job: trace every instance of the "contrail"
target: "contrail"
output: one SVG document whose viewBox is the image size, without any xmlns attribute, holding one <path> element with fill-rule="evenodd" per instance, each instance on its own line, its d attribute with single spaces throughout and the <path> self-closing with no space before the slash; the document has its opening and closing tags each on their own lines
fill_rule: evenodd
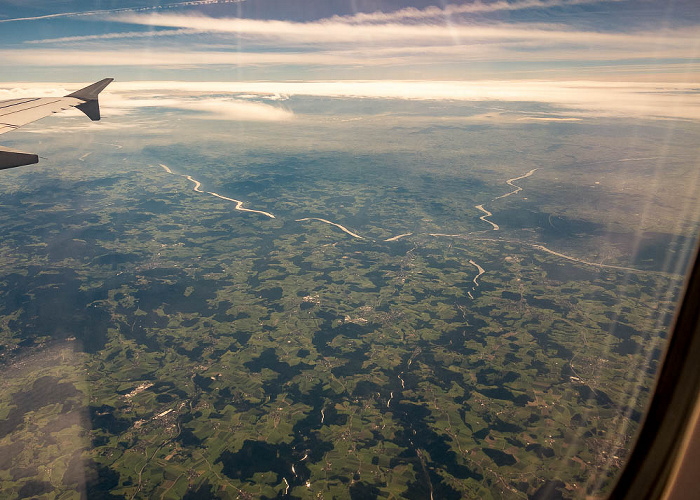
<svg viewBox="0 0 700 500">
<path fill-rule="evenodd" d="M 246 0 L 192 0 L 190 1 L 180 2 L 166 5 L 158 6 L 134 8 L 127 8 L 107 9 L 87 11 L 59 13 L 39 16 L 4 19 L 0 19 L 0 23 L 41 20 L 68 17 L 78 17 L 128 12 L 140 12 L 156 10 L 161 10 L 182 7 L 220 4 L 237 3 L 241 3 Z"/>
</svg>

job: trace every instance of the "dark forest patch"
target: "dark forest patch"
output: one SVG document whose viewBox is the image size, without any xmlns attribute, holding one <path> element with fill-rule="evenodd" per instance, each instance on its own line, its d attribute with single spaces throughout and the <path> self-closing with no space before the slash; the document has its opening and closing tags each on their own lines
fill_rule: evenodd
<svg viewBox="0 0 700 500">
<path fill-rule="evenodd" d="M 504 452 L 500 450 L 489 448 L 482 448 L 485 454 L 495 462 L 499 467 L 504 466 L 508 466 L 513 465 L 517 462 L 514 456 L 510 454 Z"/>
<path fill-rule="evenodd" d="M 15 407 L 11 409 L 5 420 L 0 420 L 0 437 L 4 437 L 11 433 L 24 422 L 24 415 L 29 412 L 37 410 L 45 406 L 63 402 L 64 408 L 70 404 L 68 400 L 81 394 L 71 383 L 65 382 L 60 382 L 60 379 L 48 376 L 44 376 L 34 381 L 34 382 L 29 390 L 16 393 L 12 395 L 12 403 Z"/>
</svg>

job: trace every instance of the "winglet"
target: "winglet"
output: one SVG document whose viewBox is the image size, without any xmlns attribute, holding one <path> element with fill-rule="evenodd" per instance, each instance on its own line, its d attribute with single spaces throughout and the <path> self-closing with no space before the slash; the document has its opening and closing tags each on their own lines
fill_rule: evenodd
<svg viewBox="0 0 700 500">
<path fill-rule="evenodd" d="M 81 89 L 70 94 L 65 97 L 72 97 L 80 99 L 86 101 L 99 99 L 98 98 L 99 93 L 115 79 L 112 78 L 106 78 Z"/>
<path fill-rule="evenodd" d="M 100 120 L 100 114 L 98 96 L 101 91 L 115 79 L 112 78 L 106 78 L 70 94 L 66 96 L 75 98 L 86 101 L 76 106 L 76 107 L 86 114 L 91 120 L 96 121 Z"/>
</svg>

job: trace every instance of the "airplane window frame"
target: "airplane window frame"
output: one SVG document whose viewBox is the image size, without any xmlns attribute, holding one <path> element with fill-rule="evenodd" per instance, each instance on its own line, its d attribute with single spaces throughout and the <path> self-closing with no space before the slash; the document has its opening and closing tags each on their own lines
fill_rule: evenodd
<svg viewBox="0 0 700 500">
<path fill-rule="evenodd" d="M 657 377 L 656 385 L 642 425 L 630 455 L 609 496 L 608 500 L 649 500 L 667 498 L 673 484 L 674 476 L 683 458 L 688 436 L 692 435 L 700 391 L 700 247 L 696 247 L 692 268 L 686 280 L 685 290 L 674 321 L 661 368 Z"/>
</svg>

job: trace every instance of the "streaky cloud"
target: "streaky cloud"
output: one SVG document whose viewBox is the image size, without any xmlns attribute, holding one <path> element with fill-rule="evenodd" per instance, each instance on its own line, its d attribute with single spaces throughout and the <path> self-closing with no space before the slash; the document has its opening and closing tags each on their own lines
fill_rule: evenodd
<svg viewBox="0 0 700 500">
<path fill-rule="evenodd" d="M 0 19 L 0 23 L 46 20 L 50 19 L 63 18 L 93 16 L 130 12 L 141 12 L 185 7 L 244 2 L 246 0 L 192 0 L 165 5 L 158 5 L 147 7 L 105 9 L 69 12 L 50 14 L 37 16 Z"/>
<path fill-rule="evenodd" d="M 64 37 L 41 39 L 26 41 L 23 43 L 32 44 L 76 43 L 80 42 L 102 40 L 128 39 L 139 38 L 147 38 L 182 35 L 202 33 L 200 31 L 189 29 L 169 29 L 160 31 L 137 31 L 123 32 L 107 33 L 96 35 L 68 36 Z"/>
<path fill-rule="evenodd" d="M 593 51 L 583 48 L 565 47 L 531 44 L 503 43 L 437 46 L 406 45 L 398 47 L 385 47 L 362 49 L 353 48 L 332 50 L 306 51 L 250 51 L 174 49 L 165 49 L 141 51 L 136 58 L 128 50 L 111 48 L 99 49 L 10 49 L 2 52 L 5 65 L 55 67 L 107 66 L 181 68 L 202 68 L 219 65 L 240 67 L 293 66 L 301 68 L 318 67 L 354 67 L 365 68 L 381 66 L 398 68 L 479 62 L 507 62 L 530 63 L 571 62 L 567 68 L 570 73 L 574 64 L 574 74 L 579 74 L 581 61 L 606 62 L 622 61 L 617 67 L 620 72 L 624 72 L 631 61 L 647 61 L 646 67 L 636 65 L 637 71 L 656 72 L 666 67 L 680 67 L 679 63 L 668 60 L 692 61 L 699 52 L 694 46 L 659 48 L 654 51 L 641 51 L 632 43 L 627 47 Z M 538 69 L 537 72 L 556 70 L 562 72 L 562 66 L 546 69 Z"/>
<path fill-rule="evenodd" d="M 410 7 L 390 12 L 359 13 L 349 16 L 335 16 L 329 19 L 334 21 L 346 23 L 379 22 L 390 22 L 404 20 L 414 20 L 448 18 L 455 15 L 483 13 L 489 13 L 535 9 L 559 8 L 582 5 L 623 2 L 627 0 L 524 0 L 512 2 L 503 0 L 494 2 L 483 2 L 479 0 L 464 4 L 448 4 L 443 7 L 432 6 L 421 9 Z"/>
<path fill-rule="evenodd" d="M 331 19 L 308 22 L 230 18 L 216 18 L 202 15 L 170 14 L 153 13 L 149 14 L 122 14 L 110 16 L 110 20 L 127 24 L 191 29 L 215 33 L 230 33 L 257 40 L 303 45 L 336 44 L 368 45 L 373 46 L 384 43 L 459 43 L 463 41 L 531 41 L 579 45 L 588 48 L 592 45 L 617 46 L 622 45 L 637 45 L 639 50 L 656 47 L 686 47 L 695 43 L 700 32 L 697 28 L 674 30 L 674 36 L 659 39 L 658 32 L 637 31 L 626 33 L 616 32 L 582 31 L 558 25 L 519 23 L 451 23 L 448 30 L 443 23 L 418 23 L 404 24 L 395 22 L 354 24 Z"/>
<path fill-rule="evenodd" d="M 353 54 L 346 55 L 341 53 L 315 52 L 306 53 L 296 52 L 246 52 L 224 51 L 184 51 L 164 50 L 141 52 L 137 57 L 125 50 L 45 50 L 21 49 L 4 51 L 3 56 L 5 62 L 25 65 L 56 66 L 115 66 L 134 67 L 138 66 L 161 67 L 204 67 L 212 65 L 254 66 L 275 65 L 322 65 L 326 66 L 366 64 L 378 65 L 387 63 L 387 59 L 379 59 L 372 61 Z"/>
</svg>

